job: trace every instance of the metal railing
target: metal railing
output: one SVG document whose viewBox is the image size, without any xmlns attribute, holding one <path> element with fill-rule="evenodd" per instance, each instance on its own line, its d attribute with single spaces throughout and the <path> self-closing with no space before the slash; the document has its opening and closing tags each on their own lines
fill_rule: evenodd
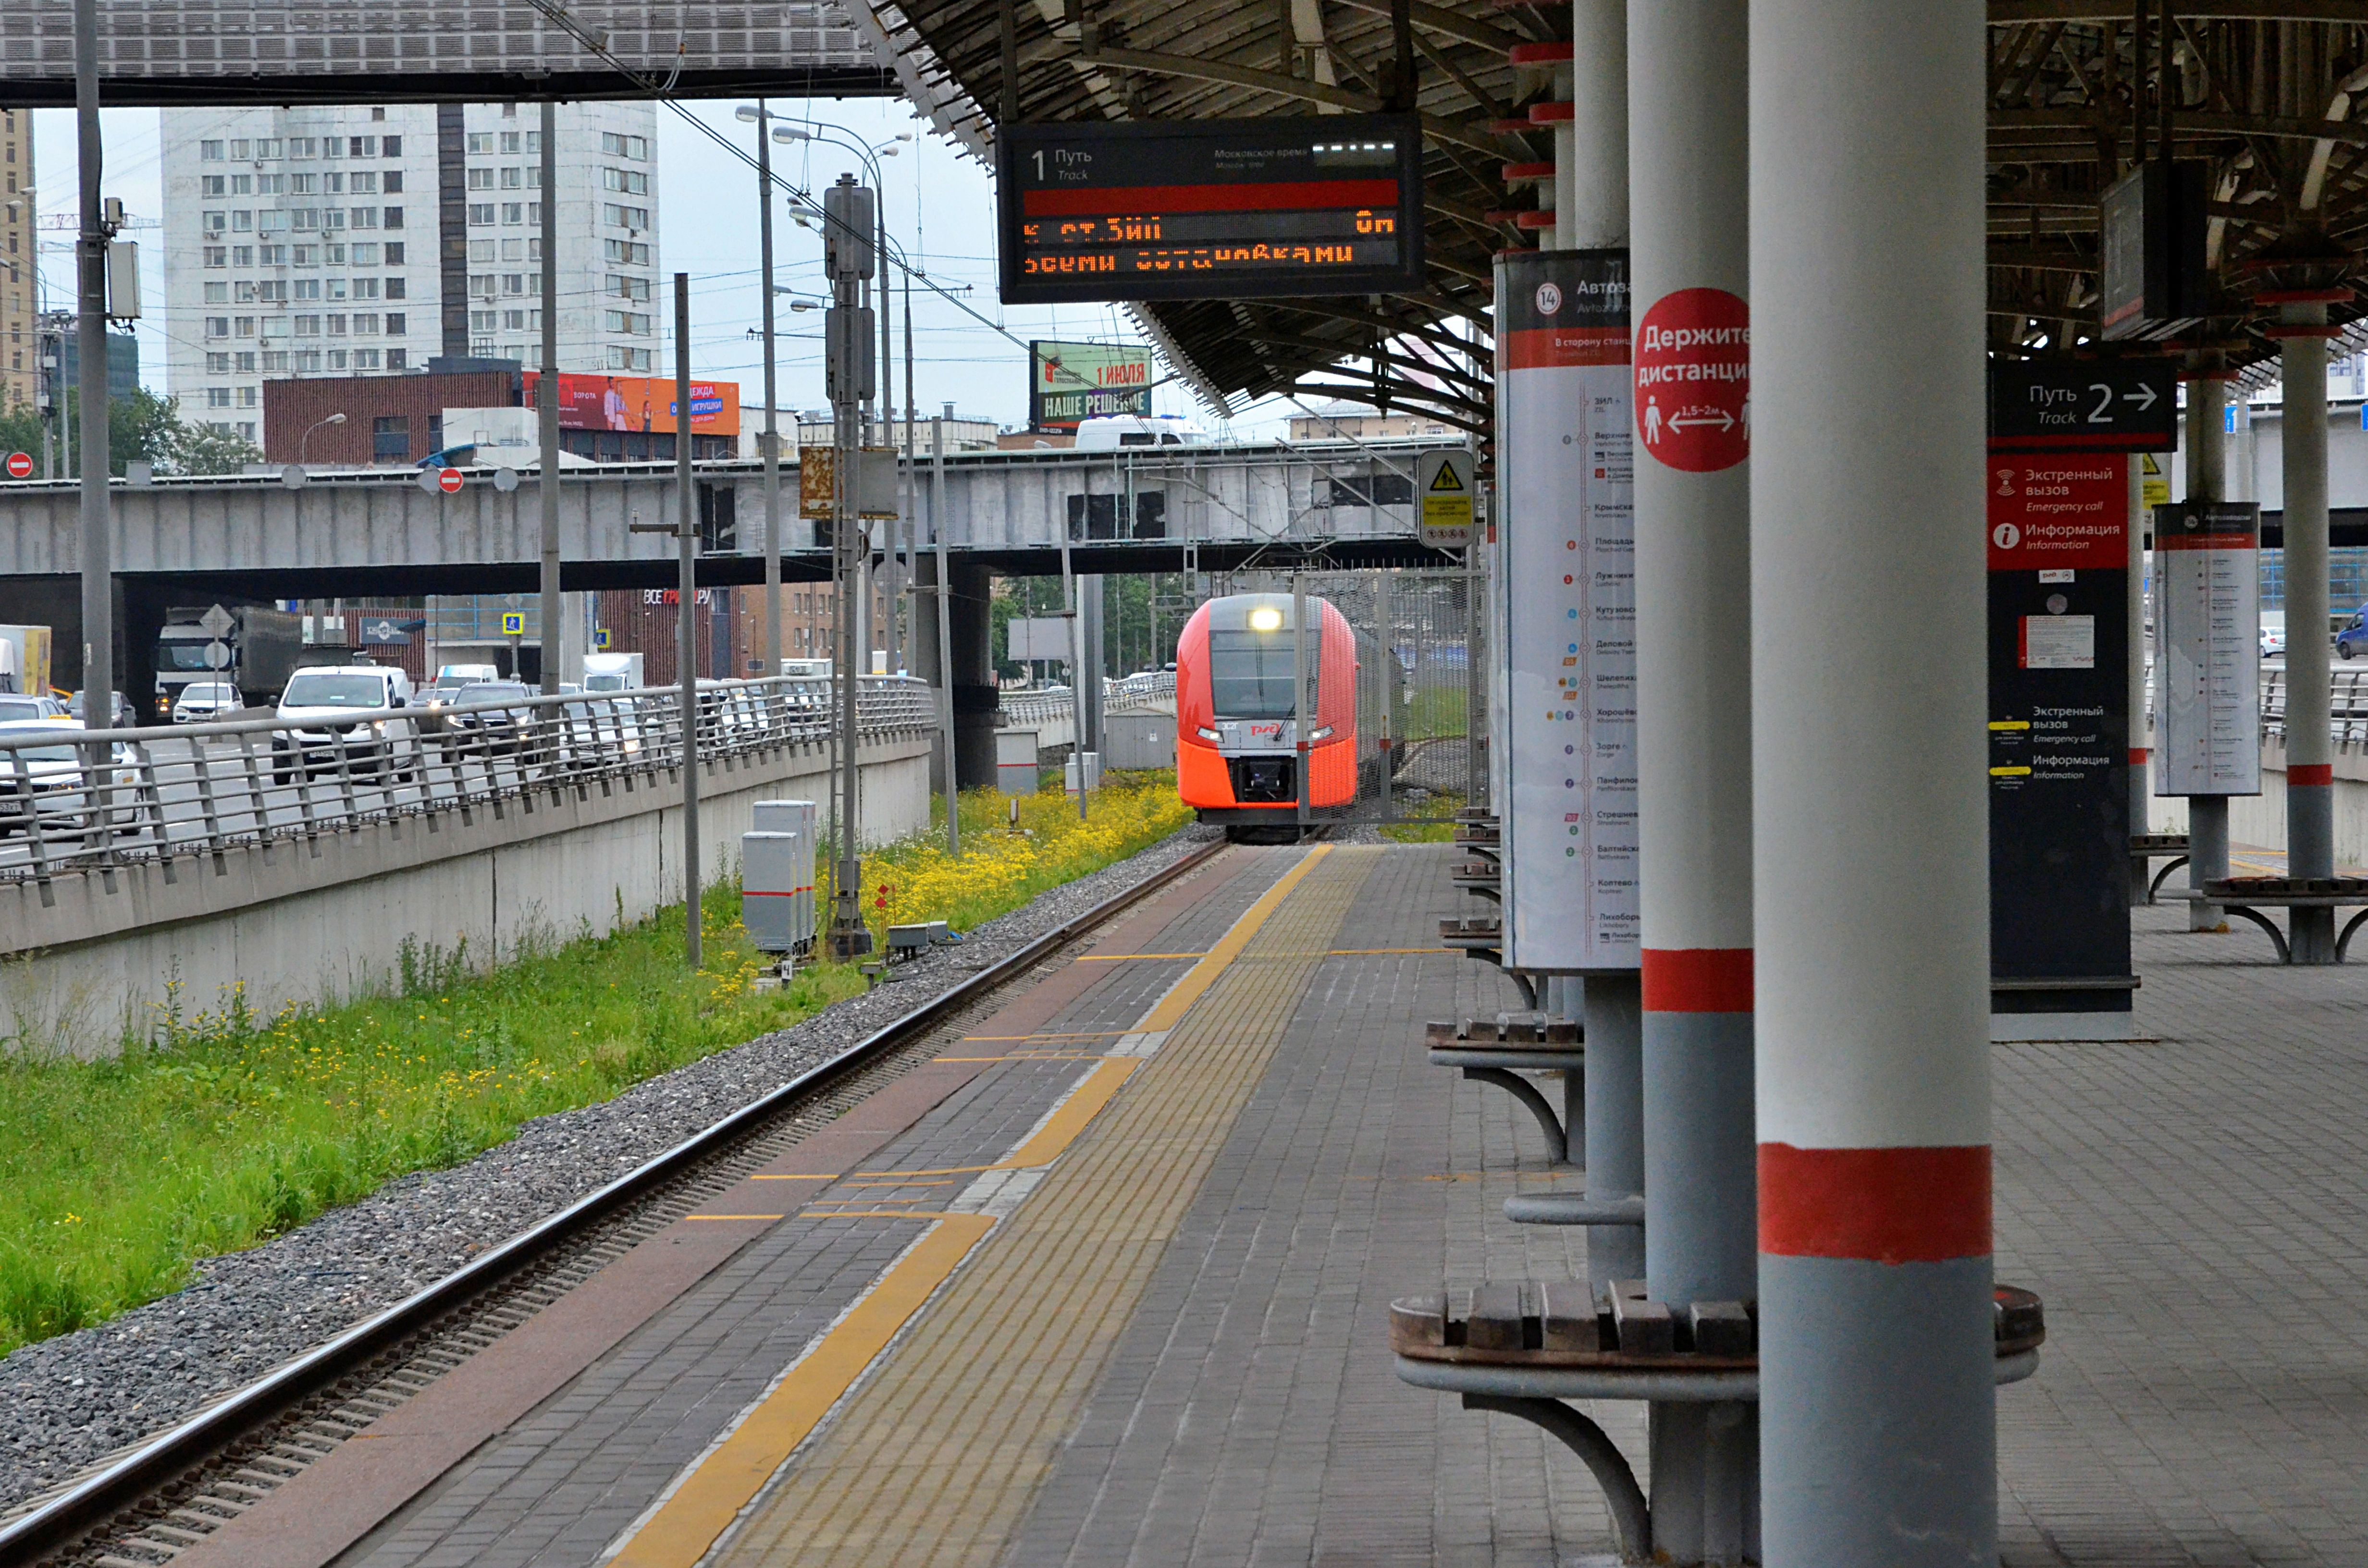
<svg viewBox="0 0 2368 1568">
<path fill-rule="evenodd" d="M 2329 721 L 2331 743 L 2344 750 L 2368 748 L 2368 670 L 2339 669 L 2330 670 Z M 2260 695 L 2261 733 L 2264 739 L 2284 736 L 2288 671 L 2280 668 L 2262 671 Z"/>
<path fill-rule="evenodd" d="M 1104 678 L 1104 712 L 1154 710 L 1173 711 L 1176 690 L 1176 673 L 1168 671 Z M 1071 718 L 1073 699 L 1068 691 L 1019 690 L 1002 693 L 998 705 L 998 725 L 1018 728 L 1063 722 Z"/>
<path fill-rule="evenodd" d="M 176 861 L 276 840 L 301 839 L 447 811 L 505 810 L 507 802 L 572 789 L 579 797 L 681 766 L 683 733 L 679 687 L 450 706 L 416 705 L 293 720 L 280 717 L 111 731 L 102 738 L 74 726 L 26 723 L 0 733 L 0 881 L 40 881 L 44 906 L 54 901 L 50 881 L 60 874 L 157 860 L 172 881 Z M 697 747 L 702 762 L 828 739 L 833 732 L 835 681 L 781 678 L 700 684 Z M 859 678 L 859 739 L 935 729 L 933 690 L 910 676 Z"/>
</svg>

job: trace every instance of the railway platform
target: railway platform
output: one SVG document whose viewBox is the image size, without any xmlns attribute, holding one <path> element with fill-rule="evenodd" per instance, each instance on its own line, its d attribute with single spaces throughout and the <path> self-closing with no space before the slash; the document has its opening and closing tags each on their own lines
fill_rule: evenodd
<svg viewBox="0 0 2368 1568">
<path fill-rule="evenodd" d="M 1583 1230 L 1508 1222 L 1504 1199 L 1569 1183 L 1519 1101 L 1427 1060 L 1425 1022 L 1522 1008 L 1499 971 L 1439 945 L 1439 921 L 1463 907 L 1451 845 L 1229 848 L 848 1092 L 642 1242 L 175 1560 L 193 1565 L 858 1564 L 1591 1564 L 1614 1561 L 1613 1519 L 1588 1471 L 1544 1433 L 1401 1382 L 1390 1354 L 1390 1302 L 1443 1281 L 1587 1278 Z M 2359 1334 L 2368 1048 L 2353 1023 L 2368 988 L 2356 969 L 2283 969 L 2256 941 L 2190 932 L 2169 906 L 2137 911 L 2142 1040 L 1996 1047 L 1998 1277 L 2044 1295 L 2049 1336 L 2035 1376 L 1998 1392 L 2002 1560 L 2011 1564 L 2345 1562 L 2368 1533 L 2368 1341 Z M 1644 1405 L 1582 1404 L 1645 1474 Z"/>
</svg>

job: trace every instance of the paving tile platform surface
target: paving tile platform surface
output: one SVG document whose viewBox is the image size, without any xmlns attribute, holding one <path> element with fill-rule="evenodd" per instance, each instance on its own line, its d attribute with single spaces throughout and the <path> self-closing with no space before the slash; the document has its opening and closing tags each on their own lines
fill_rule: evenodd
<svg viewBox="0 0 2368 1568">
<path fill-rule="evenodd" d="M 1039 1460 L 978 1402 L 928 1401 L 897 1359 L 966 1325 L 932 1317 L 990 1289 L 998 1232 L 791 1461 L 718 1559 L 746 1565 L 854 1561 L 888 1544 L 791 1506 L 855 1440 L 928 1442 L 1004 1489 L 991 1497 L 949 1489 L 927 1545 L 870 1560 L 1039 1565 L 1264 1564 L 1557 1568 L 1610 1562 L 1610 1522 L 1585 1471 L 1537 1430 L 1401 1384 L 1385 1350 L 1386 1301 L 1440 1279 L 1583 1275 L 1580 1233 L 1507 1223 L 1503 1198 L 1572 1179 L 1549 1165 L 1534 1123 L 1507 1094 L 1426 1063 L 1422 1022 L 1520 1006 L 1519 994 L 1489 967 L 1435 949 L 1438 919 L 1470 912 L 1444 846 L 1359 850 L 1355 886 L 1311 881 L 1292 896 L 1343 899 L 1327 950 L 1248 950 L 1243 966 L 1289 964 L 1280 1031 L 1221 985 L 1191 1017 L 1274 1033 L 1229 1097 L 1196 1168 L 1075 1397 L 1046 1407 L 1066 1414 Z M 2368 967 L 2282 969 L 2258 932 L 2190 936 L 2169 907 L 2137 914 L 2140 1041 L 1995 1047 L 1998 1275 L 2044 1295 L 2051 1334 L 2037 1376 L 1999 1394 L 2002 1562 L 2011 1566 L 2368 1562 Z M 920 1228 L 914 1222 L 815 1219 L 778 1228 L 347 1557 L 374 1563 L 588 1563 Z M 1011 1142 L 1083 1062 L 1004 1062 L 954 1096 L 868 1168 L 921 1169 Z M 1121 961 L 1029 1032 L 1087 1034 L 1131 1025 L 1190 960 Z M 1277 858 L 1143 943 L 1143 951 L 1203 951 L 1284 864 Z M 1162 1090 L 1146 1064 L 1067 1159 L 1084 1160 L 1113 1128 L 1144 1127 Z M 1636 1406 L 1588 1405 L 1642 1472 L 1645 1424 Z M 1081 1332 L 1049 1304 L 1040 1332 Z"/>
</svg>

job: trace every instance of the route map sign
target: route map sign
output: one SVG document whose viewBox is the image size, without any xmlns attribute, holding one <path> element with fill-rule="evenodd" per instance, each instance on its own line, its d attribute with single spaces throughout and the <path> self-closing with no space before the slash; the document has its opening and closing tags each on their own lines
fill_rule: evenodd
<svg viewBox="0 0 2368 1568">
<path fill-rule="evenodd" d="M 1129 345 L 1031 340 L 1030 345 L 1030 425 L 1034 429 L 1074 429 L 1086 418 L 1125 415 L 1148 415 L 1152 411 L 1152 360 L 1148 347 Z"/>
<path fill-rule="evenodd" d="M 1421 131 L 1417 116 L 1383 115 L 1231 120 L 1014 124 L 1004 127 L 997 146 L 1001 299 L 1007 303 L 1225 299 L 1419 291 L 1426 287 L 1423 272 Z"/>
<path fill-rule="evenodd" d="M 2252 503 L 2183 502 L 2157 511 L 2155 534 L 2160 714 L 2156 795 L 2251 795 L 2260 793 L 2260 702 L 2259 506 Z"/>
<path fill-rule="evenodd" d="M 1499 253 L 1497 270 L 1499 332 L 1497 339 L 1499 666 L 1506 732 L 1496 744 L 1504 806 L 1504 961 L 1508 968 L 1559 973 L 1635 970 L 1641 956 L 1637 780 L 1633 403 L 1628 256 L 1624 250 Z"/>
</svg>

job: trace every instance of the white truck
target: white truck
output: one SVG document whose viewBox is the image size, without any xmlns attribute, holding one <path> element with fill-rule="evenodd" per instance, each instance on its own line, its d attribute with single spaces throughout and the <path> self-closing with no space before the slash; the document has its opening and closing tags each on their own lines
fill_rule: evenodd
<svg viewBox="0 0 2368 1568">
<path fill-rule="evenodd" d="M 643 687 L 643 653 L 586 653 L 583 658 L 583 689 L 587 693 L 604 693 L 638 689 Z"/>
<path fill-rule="evenodd" d="M 0 625 L 0 692 L 47 696 L 51 690 L 51 629 L 46 626 Z"/>
</svg>

